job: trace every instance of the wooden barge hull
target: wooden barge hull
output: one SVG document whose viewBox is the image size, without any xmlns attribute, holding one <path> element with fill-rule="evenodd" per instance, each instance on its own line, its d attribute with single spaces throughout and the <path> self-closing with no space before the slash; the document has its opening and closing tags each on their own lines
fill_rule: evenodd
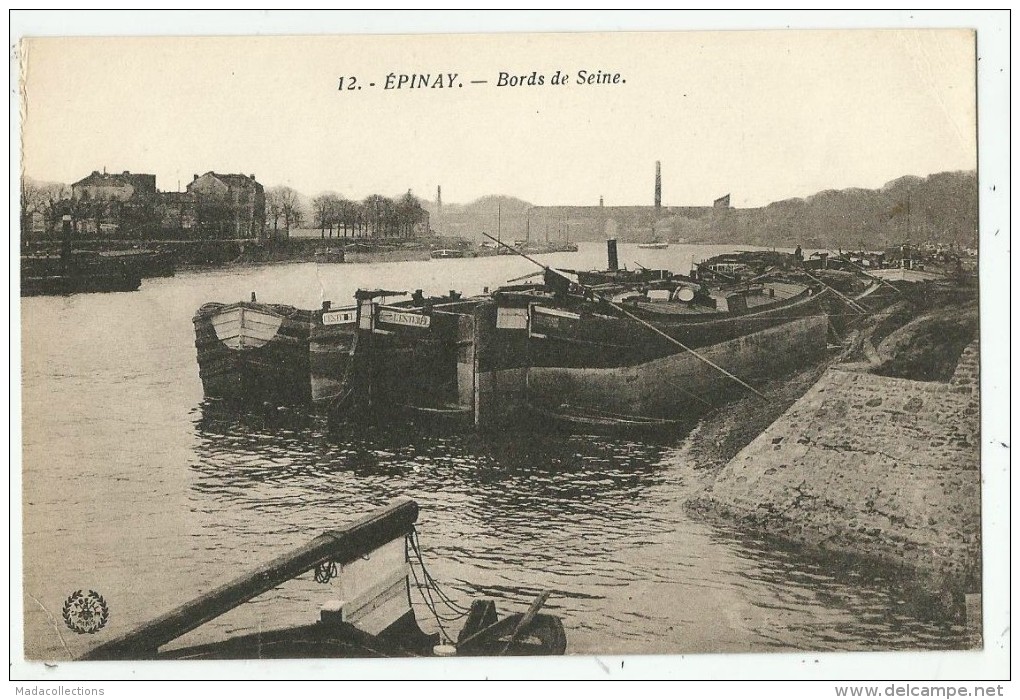
<svg viewBox="0 0 1020 700">
<path fill-rule="evenodd" d="M 576 367 L 532 366 L 527 370 L 526 393 L 528 405 L 566 416 L 576 413 L 619 417 L 621 422 L 654 419 L 677 421 L 696 418 L 746 390 L 692 353 L 681 351 L 669 355 L 631 365 L 616 367 Z M 820 356 L 826 347 L 827 318 L 824 314 L 801 318 L 699 349 L 698 354 L 747 382 L 752 383 L 776 376 Z"/>
<path fill-rule="evenodd" d="M 440 633 L 427 634 L 420 628 L 412 606 L 412 576 L 418 581 L 415 565 L 425 571 L 414 526 L 418 516 L 418 504 L 410 499 L 399 499 L 340 528 L 328 530 L 321 535 L 134 628 L 89 650 L 80 660 L 93 661 L 171 659 L 192 660 L 393 657 L 504 655 L 563 655 L 567 645 L 566 633 L 560 617 L 539 612 L 551 593 L 543 591 L 525 612 L 498 617 L 494 600 L 473 600 L 455 642 L 450 638 L 440 647 Z M 314 581 L 331 584 L 337 598 L 323 603 L 316 623 L 278 629 L 259 630 L 209 643 L 171 649 L 177 639 L 266 592 L 314 570 Z M 432 579 L 421 593 L 427 604 L 438 587 Z"/>
<path fill-rule="evenodd" d="M 675 354 L 679 346 L 660 335 L 651 332 L 630 319 L 599 314 L 579 313 L 537 304 L 530 310 L 529 355 L 531 365 L 588 368 L 615 367 L 638 364 L 654 359 Z M 822 295 L 814 297 L 805 296 L 795 302 L 758 313 L 706 315 L 706 320 L 669 318 L 639 309 L 633 310 L 641 317 L 688 348 L 701 348 L 748 336 L 781 324 L 785 321 L 818 314 L 823 302 Z"/>
<path fill-rule="evenodd" d="M 318 343 L 318 327 L 313 335 L 313 378 L 316 399 L 334 421 L 385 420 L 404 415 L 428 422 L 471 424 L 473 417 L 474 385 L 472 360 L 460 361 L 473 356 L 473 310 L 482 300 L 443 300 L 423 306 L 407 303 L 389 305 L 366 299 L 358 307 L 355 339 L 343 338 L 337 334 Z M 346 353 L 343 347 L 353 347 Z"/>
<path fill-rule="evenodd" d="M 208 304 L 200 309 L 194 320 L 199 371 L 205 395 L 239 402 L 296 404 L 309 402 L 311 398 L 308 340 L 312 324 L 312 312 L 298 310 L 291 307 L 253 303 L 230 304 Z"/>
<path fill-rule="evenodd" d="M 420 420 L 485 429 L 513 429 L 541 414 L 538 425 L 548 425 L 552 416 L 584 415 L 580 423 L 653 427 L 689 421 L 747 390 L 704 359 L 749 382 L 769 379 L 819 356 L 826 348 L 828 294 L 804 291 L 748 311 L 700 312 L 692 315 L 658 313 L 654 303 L 630 307 L 689 349 L 685 350 L 638 323 L 598 304 L 560 305 L 551 298 L 536 301 L 525 295 L 466 300 L 421 308 L 364 301 L 357 312 L 357 322 L 323 340 L 320 348 L 313 332 L 313 381 L 316 399 L 330 402 L 330 417 L 343 421 L 369 418 L 387 420 L 410 414 Z M 335 400 L 339 395 L 349 397 L 340 405 Z"/>
<path fill-rule="evenodd" d="M 369 394 L 372 412 L 381 414 L 392 413 L 402 414 L 422 423 L 449 425 L 471 425 L 473 418 L 473 380 L 470 370 L 465 374 L 461 359 L 471 354 L 473 323 L 472 309 L 480 302 L 471 300 L 458 303 L 444 304 L 429 310 L 406 313 L 392 307 L 380 307 L 376 309 L 368 359 L 364 370 L 370 384 Z M 416 319 L 427 319 L 428 326 L 415 326 Z"/>
<path fill-rule="evenodd" d="M 358 310 L 356 306 L 334 309 L 324 309 L 316 314 L 315 322 L 309 333 L 309 346 L 310 398 L 316 409 L 325 409 L 333 402 L 341 399 L 351 386 L 358 335 Z"/>
</svg>

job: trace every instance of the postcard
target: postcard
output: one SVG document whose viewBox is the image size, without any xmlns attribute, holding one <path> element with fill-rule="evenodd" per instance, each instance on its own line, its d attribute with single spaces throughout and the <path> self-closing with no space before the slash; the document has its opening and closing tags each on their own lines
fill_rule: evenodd
<svg viewBox="0 0 1020 700">
<path fill-rule="evenodd" d="M 850 26 L 829 15 L 816 27 L 761 21 L 752 29 L 692 14 L 663 29 L 518 30 L 510 13 L 505 31 L 345 29 L 335 15 L 301 15 L 309 30 L 260 32 L 248 14 L 234 31 L 180 31 L 172 12 L 164 32 L 102 24 L 119 16 L 84 13 L 90 31 L 40 31 L 26 19 L 16 46 L 18 139 L 17 301 L 17 450 L 12 461 L 12 673 L 26 680 L 217 676 L 277 677 L 435 676 L 450 667 L 469 677 L 887 677 L 940 676 L 939 663 L 962 663 L 958 677 L 990 678 L 1007 668 L 1006 534 L 1008 459 L 1003 291 L 1008 237 L 1000 161 L 980 150 L 1002 138 L 994 15 Z"/>
</svg>

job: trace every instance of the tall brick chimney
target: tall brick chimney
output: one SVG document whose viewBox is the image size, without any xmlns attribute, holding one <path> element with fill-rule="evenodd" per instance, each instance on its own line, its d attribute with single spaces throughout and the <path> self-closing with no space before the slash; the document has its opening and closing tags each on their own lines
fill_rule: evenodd
<svg viewBox="0 0 1020 700">
<path fill-rule="evenodd" d="M 661 165 L 660 161 L 656 161 L 655 168 L 655 181 L 654 204 L 657 213 L 661 208 Z"/>
</svg>

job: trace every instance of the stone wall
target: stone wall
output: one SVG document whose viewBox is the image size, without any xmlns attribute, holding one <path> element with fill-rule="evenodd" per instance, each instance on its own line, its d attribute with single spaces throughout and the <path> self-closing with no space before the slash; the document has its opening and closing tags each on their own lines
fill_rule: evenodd
<svg viewBox="0 0 1020 700">
<path fill-rule="evenodd" d="M 924 382 L 830 368 L 806 394 L 724 467 L 703 495 L 690 503 L 691 507 L 732 517 L 756 530 L 825 551 L 861 557 L 917 572 L 918 584 L 942 595 L 951 593 L 957 603 L 965 592 L 980 592 L 980 495 L 978 349 L 976 342 L 967 348 L 950 383 Z"/>
</svg>

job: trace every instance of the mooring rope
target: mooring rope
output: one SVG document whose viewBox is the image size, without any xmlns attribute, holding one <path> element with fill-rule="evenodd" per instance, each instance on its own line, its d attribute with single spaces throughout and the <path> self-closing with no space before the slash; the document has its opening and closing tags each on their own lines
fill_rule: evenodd
<svg viewBox="0 0 1020 700">
<path fill-rule="evenodd" d="M 427 584 L 439 595 L 441 600 L 453 611 L 460 614 L 459 618 L 468 614 L 469 609 L 455 603 L 452 598 L 445 593 L 428 570 L 424 563 L 417 531 L 416 529 L 412 529 L 411 538 L 411 544 L 422 572 Z"/>
<path fill-rule="evenodd" d="M 406 540 L 422 573 L 422 579 L 420 580 L 413 561 L 409 565 L 417 589 L 428 609 L 435 618 L 441 634 L 447 642 L 453 643 L 453 639 L 447 631 L 442 622 L 452 623 L 464 618 L 470 611 L 457 604 L 445 593 L 425 566 L 416 529 L 412 527 L 411 531 L 408 535 Z M 439 610 L 439 602 L 454 613 L 452 616 L 441 614 Z M 440 599 L 438 604 L 433 593 Z"/>
</svg>

